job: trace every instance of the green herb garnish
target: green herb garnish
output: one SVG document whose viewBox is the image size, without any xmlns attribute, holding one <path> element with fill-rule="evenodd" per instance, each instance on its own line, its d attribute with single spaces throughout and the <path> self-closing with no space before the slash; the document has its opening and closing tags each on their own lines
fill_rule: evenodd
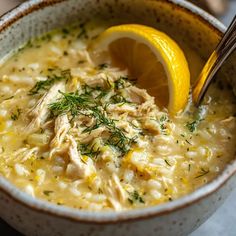
<svg viewBox="0 0 236 236">
<path fill-rule="evenodd" d="M 203 176 L 204 176 L 210 172 L 208 168 L 208 170 L 206 170 L 203 168 L 201 168 L 199 172 L 199 174 L 194 178 L 199 178 Z"/>
<path fill-rule="evenodd" d="M 206 114 L 206 106 L 202 105 L 203 106 L 200 106 L 196 113 L 194 115 L 194 119 L 193 121 L 187 122 L 186 126 L 190 132 L 192 132 L 196 131 L 197 127 L 202 120 L 204 120 L 204 118 Z"/>
<path fill-rule="evenodd" d="M 91 146 L 90 144 L 81 144 L 79 148 L 80 153 L 83 155 L 89 156 L 90 158 L 97 159 L 98 156 L 101 152 L 99 148 L 96 149 L 94 148 L 95 144 Z"/>
<path fill-rule="evenodd" d="M 190 132 L 194 132 L 196 130 L 197 126 L 199 123 L 196 119 L 195 121 L 191 122 L 187 122 L 186 126 L 189 130 Z"/>
<path fill-rule="evenodd" d="M 132 103 L 126 99 L 121 95 L 120 94 L 116 94 L 111 97 L 111 101 L 109 101 L 113 104 L 124 103 Z"/>
<path fill-rule="evenodd" d="M 115 120 L 111 119 L 107 116 L 106 109 L 107 105 L 101 104 L 100 100 L 106 93 L 106 91 L 99 87 L 93 88 L 86 85 L 82 89 L 79 94 L 79 91 L 72 93 L 64 93 L 60 92 L 63 96 L 55 102 L 50 104 L 49 108 L 53 116 L 57 116 L 64 113 L 68 114 L 73 118 L 79 115 L 91 117 L 95 120 L 94 124 L 88 127 L 83 130 L 84 133 L 92 131 L 102 126 L 106 128 L 109 133 L 109 137 L 104 142 L 105 144 L 113 147 L 119 151 L 122 155 L 128 152 L 131 146 L 135 141 L 136 137 L 129 138 L 125 135 L 125 131 L 121 129 L 116 126 Z M 99 95 L 96 94 L 99 92 Z"/>
<path fill-rule="evenodd" d="M 157 122 L 158 122 L 160 129 L 162 134 L 167 135 L 166 129 L 167 127 L 166 126 L 166 122 L 168 122 L 169 121 L 167 116 L 166 115 L 162 115 L 159 119 L 160 120 L 156 119 L 151 119 L 153 120 Z"/>
<path fill-rule="evenodd" d="M 29 95 L 34 95 L 39 93 L 39 92 L 48 90 L 54 83 L 64 80 L 66 81 L 70 79 L 71 79 L 71 75 L 70 70 L 63 70 L 59 76 L 55 74 L 48 76 L 47 80 L 39 81 L 37 82 L 33 88 L 29 91 Z M 48 70 L 49 71 L 53 71 L 50 67 Z"/>
<path fill-rule="evenodd" d="M 125 88 L 126 86 L 127 88 L 127 81 L 130 80 L 126 77 L 120 77 L 119 79 L 114 82 L 115 88 L 116 90 Z"/>
<path fill-rule="evenodd" d="M 145 202 L 138 192 L 135 190 L 134 192 L 130 193 L 130 198 L 129 196 L 128 201 L 132 204 L 136 202 L 143 203 L 144 205 Z"/>
<path fill-rule="evenodd" d="M 169 162 L 169 161 L 165 159 L 166 160 L 164 160 L 167 165 L 171 167 L 172 166 Z"/>
<path fill-rule="evenodd" d="M 4 99 L 4 101 L 9 100 L 13 98 L 14 98 L 14 96 L 10 96 L 10 97 Z"/>
<path fill-rule="evenodd" d="M 18 120 L 19 117 L 21 113 L 21 109 L 17 108 L 16 112 L 11 114 L 11 119 L 15 121 Z"/>
<path fill-rule="evenodd" d="M 62 32 L 64 35 L 68 35 L 70 32 L 67 28 L 63 28 L 62 31 Z"/>
<path fill-rule="evenodd" d="M 99 70 L 104 70 L 102 69 L 108 68 L 108 64 L 106 63 L 101 63 L 103 64 L 99 64 L 98 67 Z"/>
<path fill-rule="evenodd" d="M 85 28 L 85 23 L 81 23 L 79 26 L 81 30 L 80 31 L 80 32 L 77 37 L 78 38 L 85 37 L 83 38 L 88 38 L 87 32 Z"/>
<path fill-rule="evenodd" d="M 53 191 L 49 190 L 45 190 L 43 191 L 44 195 L 49 196 L 50 196 L 51 193 L 52 195 Z"/>
</svg>

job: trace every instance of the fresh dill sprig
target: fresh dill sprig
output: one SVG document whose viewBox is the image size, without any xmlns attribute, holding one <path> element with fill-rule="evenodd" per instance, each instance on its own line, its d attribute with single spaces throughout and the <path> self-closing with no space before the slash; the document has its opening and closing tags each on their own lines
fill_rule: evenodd
<svg viewBox="0 0 236 236">
<path fill-rule="evenodd" d="M 172 166 L 166 158 L 165 160 L 164 160 L 167 165 L 171 167 Z"/>
<path fill-rule="evenodd" d="M 129 101 L 121 95 L 120 94 L 116 94 L 112 96 L 111 99 L 110 103 L 114 104 L 123 103 L 132 103 Z"/>
<path fill-rule="evenodd" d="M 128 80 L 130 82 L 128 78 L 126 77 L 120 77 L 119 79 L 114 82 L 114 86 L 116 90 L 125 88 L 126 87 L 130 85 L 130 84 L 129 82 L 127 86 L 127 84 Z"/>
<path fill-rule="evenodd" d="M 11 119 L 15 121 L 18 120 L 19 117 L 22 112 L 20 108 L 17 108 L 16 112 L 12 113 L 11 115 Z"/>
<path fill-rule="evenodd" d="M 199 174 L 194 178 L 199 178 L 203 176 L 204 176 L 210 172 L 210 170 L 208 169 L 201 168 L 199 172 Z"/>
<path fill-rule="evenodd" d="M 136 189 L 135 191 L 134 189 L 134 192 L 130 193 L 130 198 L 129 196 L 128 201 L 132 204 L 135 202 L 143 203 L 144 205 L 145 202 Z"/>
<path fill-rule="evenodd" d="M 86 110 L 89 106 L 93 105 L 93 100 L 91 100 L 91 97 L 87 94 L 86 93 L 79 95 L 78 92 L 72 93 L 64 93 L 60 91 L 58 91 L 62 94 L 62 98 L 55 102 L 49 105 L 49 108 L 54 116 L 59 116 L 60 114 L 69 113 L 73 117 L 77 116 L 79 114 L 83 114 L 85 115 L 86 114 L 81 112 L 84 110 Z"/>
<path fill-rule="evenodd" d="M 101 70 L 108 68 L 108 64 L 107 63 L 103 63 L 98 65 L 98 69 Z"/>
<path fill-rule="evenodd" d="M 111 131 L 111 134 L 106 143 L 106 144 L 111 146 L 120 151 L 122 155 L 126 154 L 130 149 L 132 144 L 133 144 L 137 141 L 136 140 L 137 137 L 130 138 L 124 135 L 124 134 L 119 128 L 115 127 L 114 126 L 114 130 Z"/>
<path fill-rule="evenodd" d="M 197 128 L 201 121 L 203 121 L 206 114 L 206 106 L 202 105 L 203 106 L 200 106 L 196 113 L 194 115 L 194 120 L 189 122 L 187 122 L 186 126 L 190 132 L 193 132 L 191 133 L 195 132 Z"/>
<path fill-rule="evenodd" d="M 109 89 L 105 89 L 99 86 L 93 87 L 91 87 L 85 84 L 85 85 L 82 86 L 82 90 L 84 94 L 91 96 L 93 96 L 93 93 L 99 94 L 93 98 L 96 100 L 97 99 L 99 100 L 106 96 L 109 92 L 110 91 Z"/>
<path fill-rule="evenodd" d="M 81 37 L 88 38 L 88 35 L 85 27 L 85 23 L 82 23 L 78 26 L 80 27 L 80 31 L 77 37 L 78 38 L 83 38 Z"/>
<path fill-rule="evenodd" d="M 39 93 L 39 92 L 48 90 L 54 83 L 64 80 L 67 81 L 70 79 L 71 79 L 71 75 L 70 70 L 65 70 L 61 71 L 60 75 L 58 75 L 54 74 L 47 77 L 47 80 L 38 81 L 33 88 L 29 91 L 29 95 L 34 95 Z"/>
<path fill-rule="evenodd" d="M 54 192 L 50 190 L 44 190 L 43 193 L 44 195 L 49 196 Z"/>
<path fill-rule="evenodd" d="M 60 92 L 62 97 L 55 102 L 49 105 L 49 109 L 50 109 L 53 116 L 57 116 L 61 114 L 65 113 L 69 114 L 73 118 L 79 115 L 87 116 L 93 118 L 94 118 L 95 122 L 92 126 L 86 127 L 83 131 L 84 133 L 88 132 L 89 133 L 98 128 L 102 126 L 106 128 L 110 135 L 107 140 L 105 144 L 112 146 L 119 151 L 122 155 L 126 153 L 130 150 L 132 144 L 135 143 L 136 137 L 130 138 L 126 136 L 124 131 L 116 126 L 115 120 L 108 117 L 106 111 L 106 106 L 103 106 L 100 101 L 101 97 L 100 95 L 105 93 L 100 87 L 92 88 L 86 85 L 87 86 L 83 86 L 81 93 L 77 92 L 71 93 L 66 93 Z M 94 96 L 94 92 L 100 92 L 99 96 Z"/>
<path fill-rule="evenodd" d="M 94 148 L 95 144 L 91 146 L 90 144 L 80 144 L 79 149 L 80 153 L 83 155 L 89 156 L 90 158 L 97 159 L 98 156 L 101 152 L 99 148 L 96 149 Z"/>
<path fill-rule="evenodd" d="M 5 97 L 4 101 L 10 100 L 15 97 L 13 96 L 11 96 L 6 98 Z"/>
<path fill-rule="evenodd" d="M 194 132 L 196 130 L 199 123 L 196 119 L 195 121 L 189 122 L 187 122 L 186 126 L 190 132 Z"/>
<path fill-rule="evenodd" d="M 150 119 L 154 121 L 155 121 L 159 124 L 160 130 L 162 134 L 166 135 L 168 134 L 167 131 L 167 122 L 169 122 L 169 120 L 167 116 L 168 115 L 162 115 L 159 119 L 155 118 Z"/>
</svg>

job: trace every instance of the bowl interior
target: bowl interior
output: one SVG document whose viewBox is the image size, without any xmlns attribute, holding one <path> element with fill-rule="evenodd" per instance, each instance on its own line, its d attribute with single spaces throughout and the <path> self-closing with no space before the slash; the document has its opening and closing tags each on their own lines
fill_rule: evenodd
<svg viewBox="0 0 236 236">
<path fill-rule="evenodd" d="M 209 23 L 189 10 L 185 9 L 183 6 L 190 6 L 190 4 L 176 0 L 169 1 L 159 0 L 91 0 L 71 0 L 65 1 L 59 0 L 50 1 L 37 0 L 24 3 L 16 10 L 4 16 L 0 22 L 0 58 L 4 57 L 28 40 L 52 29 L 59 28 L 77 21 L 85 21 L 94 18 L 100 18 L 104 20 L 115 19 L 116 24 L 127 23 L 139 23 L 149 25 L 163 31 L 175 39 L 183 48 L 185 52 L 186 45 L 199 55 L 201 56 L 203 62 L 206 60 L 220 39 L 224 26 L 217 22 L 213 22 L 219 29 L 215 28 Z M 235 55 L 233 55 L 222 70 L 224 77 L 230 78 L 231 82 L 236 81 L 231 75 L 236 75 L 235 62 Z M 210 17 L 206 13 L 199 11 L 204 16 L 211 21 L 215 20 Z M 197 75 L 201 69 L 202 63 L 194 73 Z M 192 55 L 185 55 L 190 59 Z M 192 81 L 197 77 L 194 75 Z M 195 196 L 201 195 L 201 192 Z M 18 194 L 17 190 L 13 190 Z M 170 2 L 175 2 L 175 5 Z M 208 185 L 208 190 L 211 190 Z"/>
</svg>

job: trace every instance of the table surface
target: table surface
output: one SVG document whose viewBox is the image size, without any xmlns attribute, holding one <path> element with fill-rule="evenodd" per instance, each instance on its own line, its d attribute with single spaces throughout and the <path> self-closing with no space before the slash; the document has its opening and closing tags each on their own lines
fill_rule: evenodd
<svg viewBox="0 0 236 236">
<path fill-rule="evenodd" d="M 205 235 L 210 236 L 236 236 L 236 215 L 235 211 L 236 207 L 236 189 L 229 197 L 221 207 L 217 210 L 215 214 L 211 217 L 195 231 L 188 236 L 201 236 Z M 221 20 L 225 25 L 229 24 L 236 12 L 236 0 L 231 0 L 230 4 L 229 11 L 226 16 L 222 17 Z M 18 233 L 8 225 L 4 221 L 0 219 L 0 229 L 1 235 L 9 235 L 22 236 Z M 0 15 L 12 7 L 20 2 L 20 0 L 0 0 Z"/>
</svg>

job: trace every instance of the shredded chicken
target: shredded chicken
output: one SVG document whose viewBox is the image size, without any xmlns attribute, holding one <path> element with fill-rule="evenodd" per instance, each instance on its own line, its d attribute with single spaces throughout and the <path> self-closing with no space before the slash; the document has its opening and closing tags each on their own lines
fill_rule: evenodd
<svg viewBox="0 0 236 236">
<path fill-rule="evenodd" d="M 28 148 L 22 148 L 14 152 L 12 155 L 5 157 L 6 160 L 9 161 L 13 159 L 16 163 L 18 162 L 22 163 L 26 161 L 34 156 L 36 157 L 36 155 L 39 150 L 39 148 L 37 147 L 35 147 L 30 149 Z"/>
<path fill-rule="evenodd" d="M 106 74 L 104 73 L 100 73 L 95 76 L 93 77 L 88 77 L 86 80 L 86 84 L 92 87 L 97 86 L 105 87 L 107 82 L 106 82 L 108 78 Z"/>
<path fill-rule="evenodd" d="M 87 133 L 81 134 L 79 138 L 82 143 L 87 143 L 102 135 L 102 133 L 107 129 L 104 127 L 100 127 L 96 129 L 91 131 L 89 134 L 89 136 Z"/>
<path fill-rule="evenodd" d="M 71 70 L 71 75 L 74 77 L 78 77 L 85 82 L 86 82 L 87 85 L 92 87 L 97 86 L 104 87 L 109 86 L 109 82 L 114 81 L 123 76 L 125 75 L 123 74 L 127 74 L 127 71 L 120 71 L 116 69 L 112 69 L 108 68 L 105 72 L 99 72 L 92 76 L 91 77 L 91 72 L 95 72 L 88 68 L 75 68 Z"/>
<path fill-rule="evenodd" d="M 152 120 L 147 118 L 147 120 L 146 118 L 142 124 L 142 127 L 151 132 L 155 134 L 157 134 L 161 133 L 160 128 L 157 122 L 158 121 Z"/>
<path fill-rule="evenodd" d="M 127 194 L 122 186 L 118 177 L 116 174 L 113 174 L 112 177 L 112 179 L 109 179 L 105 189 L 104 190 L 107 196 L 109 201 L 115 210 L 122 210 L 122 206 L 126 200 L 127 198 Z"/>
<path fill-rule="evenodd" d="M 153 100 L 149 100 L 145 102 L 138 107 L 138 114 L 148 114 L 148 112 L 151 116 L 151 112 L 154 111 L 158 111 L 156 105 L 155 107 L 154 98 Z"/>
<path fill-rule="evenodd" d="M 0 107 L 3 106 L 14 106 L 19 103 L 19 101 L 23 102 L 23 101 L 28 99 L 23 96 L 20 96 L 25 93 L 27 89 L 18 89 L 14 92 L 14 96 L 6 98 L 1 102 L 0 103 Z"/>
<path fill-rule="evenodd" d="M 221 123 L 227 123 L 232 121 L 235 120 L 235 117 L 231 116 L 221 121 Z"/>
<path fill-rule="evenodd" d="M 57 97 L 58 91 L 63 91 L 65 90 L 65 86 L 63 82 L 61 82 L 52 86 L 49 91 L 42 96 L 37 103 L 27 114 L 29 119 L 31 119 L 31 121 L 29 125 L 27 126 L 25 130 L 27 133 L 31 133 L 36 131 L 40 128 L 41 124 L 42 123 L 46 120 L 49 114 L 49 112 L 48 105 Z"/>
<path fill-rule="evenodd" d="M 133 102 L 137 104 L 140 104 L 137 111 L 137 114 L 146 114 L 152 111 L 152 110 L 157 108 L 155 104 L 155 102 L 154 97 L 151 97 L 147 92 L 145 89 L 141 89 L 134 86 L 130 86 L 132 87 L 127 88 L 127 91 L 130 97 L 131 102 Z"/>
<path fill-rule="evenodd" d="M 77 144 L 75 140 L 72 136 L 68 135 L 67 137 L 70 143 L 68 152 L 70 159 L 71 163 L 67 166 L 67 170 L 66 171 L 68 175 L 81 178 L 86 178 L 90 176 L 91 174 L 95 172 L 95 167 L 94 167 L 92 159 L 89 158 L 86 162 L 86 163 L 82 161 L 81 156 L 78 151 Z"/>
<path fill-rule="evenodd" d="M 64 114 L 62 115 L 57 117 L 55 121 L 55 129 L 54 127 L 55 136 L 51 142 L 50 145 L 51 148 L 59 148 L 64 140 L 65 137 L 67 133 L 70 128 L 70 124 L 68 118 L 66 114 Z"/>
<path fill-rule="evenodd" d="M 82 58 L 80 59 L 85 59 L 85 61 L 86 61 L 92 66 L 94 66 L 94 62 L 92 61 L 89 53 L 87 52 L 89 51 L 83 50 L 79 51 L 77 51 L 78 55 L 76 55 Z"/>
<path fill-rule="evenodd" d="M 154 98 L 149 95 L 145 89 L 141 89 L 134 86 L 132 86 L 128 88 L 127 87 L 127 91 L 130 97 L 131 101 L 137 104 L 141 104 L 147 101 L 153 101 L 154 104 Z"/>
<path fill-rule="evenodd" d="M 116 112 L 117 113 L 126 113 L 130 115 L 134 115 L 133 116 L 137 114 L 137 111 L 135 107 L 131 105 L 127 104 L 124 104 L 120 106 L 117 106 L 117 104 L 109 104 L 111 105 L 107 106 L 107 112 L 112 113 Z"/>
<path fill-rule="evenodd" d="M 68 132 L 71 127 L 67 116 L 68 115 L 64 114 L 62 115 L 57 117 L 55 121 L 55 124 L 54 129 L 55 135 L 50 144 L 50 148 L 51 148 L 49 156 L 50 158 L 56 153 L 61 152 L 65 152 L 62 150 L 65 150 L 65 147 L 62 147 L 62 144 Z"/>
</svg>

